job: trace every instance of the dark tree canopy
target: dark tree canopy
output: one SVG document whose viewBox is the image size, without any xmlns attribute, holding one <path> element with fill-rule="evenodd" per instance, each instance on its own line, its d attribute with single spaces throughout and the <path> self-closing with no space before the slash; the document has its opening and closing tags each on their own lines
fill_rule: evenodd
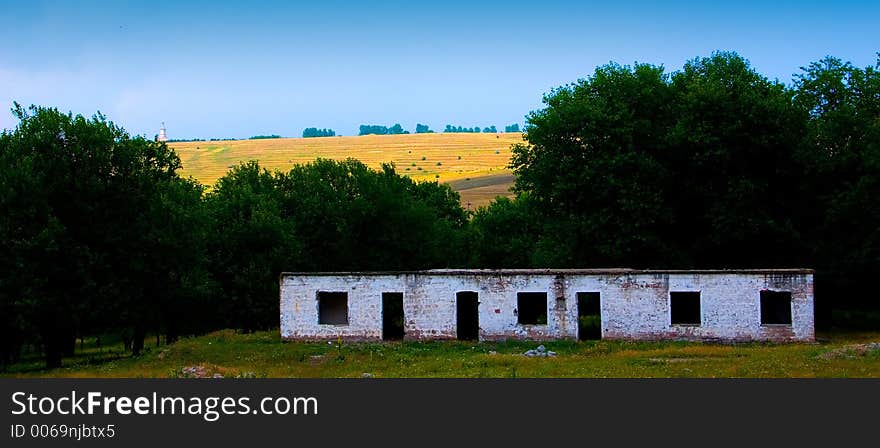
<svg viewBox="0 0 880 448">
<path fill-rule="evenodd" d="M 810 64 L 796 80 L 795 104 L 809 117 L 802 139 L 800 158 L 805 166 L 807 180 L 798 187 L 804 199 L 804 220 L 815 224 L 803 234 L 809 240 L 812 257 L 827 274 L 827 290 L 843 292 L 836 300 L 839 305 L 869 306 L 873 288 L 869 281 L 880 267 L 880 53 L 874 67 L 859 68 L 832 57 Z"/>
<path fill-rule="evenodd" d="M 332 137 L 336 135 L 335 131 L 331 129 L 320 129 L 313 127 L 304 129 L 302 136 L 303 138 L 320 137 Z"/>
<path fill-rule="evenodd" d="M 445 133 L 481 133 L 481 127 L 477 126 L 470 128 L 459 126 L 455 126 L 447 124 L 444 130 Z"/>
<path fill-rule="evenodd" d="M 0 302 L 14 311 L 3 316 L 17 319 L 4 324 L 4 332 L 13 332 L 8 341 L 16 342 L 27 334 L 43 342 L 49 367 L 60 365 L 62 354 L 71 352 L 74 338 L 83 332 L 109 328 L 130 328 L 135 339 L 134 352 L 139 352 L 145 330 L 171 318 L 162 314 L 163 304 L 191 298 L 195 292 L 177 286 L 198 286 L 200 272 L 189 263 L 200 257 L 197 235 L 190 234 L 189 224 L 180 221 L 198 214 L 201 186 L 179 178 L 175 173 L 181 164 L 178 157 L 162 143 L 131 136 L 99 114 L 89 119 L 38 106 L 26 110 L 16 104 L 14 112 L 21 122 L 13 132 L 0 135 L 0 237 L 3 241 L 0 258 L 4 264 Z M 168 212 L 187 209 L 183 214 Z"/>
<path fill-rule="evenodd" d="M 488 206 L 479 208 L 474 214 L 469 239 L 471 254 L 470 264 L 475 267 L 490 268 L 528 268 L 533 266 L 533 254 L 537 248 L 535 235 L 540 234 L 541 227 L 527 195 L 521 195 L 513 199 L 499 197 Z"/>
<path fill-rule="evenodd" d="M 381 125 L 360 125 L 359 130 L 359 135 L 385 135 L 404 134 L 408 134 L 409 132 L 403 129 L 400 124 L 394 124 L 393 126 L 389 127 Z"/>
<path fill-rule="evenodd" d="M 662 204 L 666 178 L 665 168 L 657 159 L 664 149 L 664 142 L 653 137 L 669 126 L 668 99 L 671 93 L 668 78 L 661 68 L 643 64 L 631 68 L 612 64 L 597 69 L 592 78 L 555 90 L 545 97 L 546 108 L 529 114 L 528 145 L 514 146 L 511 165 L 517 172 L 516 191 L 529 194 L 537 210 L 553 223 L 538 245 L 548 247 L 539 253 L 552 254 L 551 259 L 534 261 L 554 265 L 628 265 L 634 261 L 639 265 L 659 263 L 668 256 L 666 243 L 656 231 L 669 225 L 671 217 Z"/>
</svg>

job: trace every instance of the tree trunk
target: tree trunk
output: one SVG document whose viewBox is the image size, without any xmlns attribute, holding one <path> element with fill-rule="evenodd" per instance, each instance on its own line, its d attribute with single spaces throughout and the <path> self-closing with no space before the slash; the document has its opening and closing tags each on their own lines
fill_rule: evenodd
<svg viewBox="0 0 880 448">
<path fill-rule="evenodd" d="M 122 336 L 125 351 L 131 351 L 132 349 L 132 339 L 127 330 L 126 331 Z"/>
<path fill-rule="evenodd" d="M 62 366 L 63 351 L 68 342 L 68 338 L 64 331 L 56 328 L 51 328 L 45 335 L 44 339 L 46 369 L 58 368 Z"/>
<path fill-rule="evenodd" d="M 170 345 L 178 340 L 178 336 L 177 327 L 172 321 L 167 325 L 165 337 L 165 341 L 166 345 Z"/>
<path fill-rule="evenodd" d="M 62 334 L 63 340 L 62 350 L 63 356 L 69 357 L 73 357 L 75 355 L 76 343 L 76 336 L 72 331 L 66 334 Z"/>
<path fill-rule="evenodd" d="M 137 325 L 134 330 L 132 342 L 132 356 L 139 356 L 144 348 L 145 331 L 141 325 Z"/>
</svg>

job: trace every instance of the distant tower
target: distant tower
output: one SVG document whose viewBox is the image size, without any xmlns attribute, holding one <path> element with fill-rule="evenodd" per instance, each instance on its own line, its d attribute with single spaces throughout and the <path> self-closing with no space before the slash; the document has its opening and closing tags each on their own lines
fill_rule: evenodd
<svg viewBox="0 0 880 448">
<path fill-rule="evenodd" d="M 163 142 L 167 141 L 166 130 L 163 121 L 162 124 L 160 128 L 159 134 L 156 141 Z"/>
</svg>

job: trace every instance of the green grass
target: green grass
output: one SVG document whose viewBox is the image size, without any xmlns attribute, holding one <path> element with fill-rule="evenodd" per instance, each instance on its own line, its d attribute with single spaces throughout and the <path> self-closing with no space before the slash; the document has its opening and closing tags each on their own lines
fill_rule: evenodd
<svg viewBox="0 0 880 448">
<path fill-rule="evenodd" d="M 150 346 L 139 358 L 123 353 L 119 345 L 99 350 L 89 344 L 74 357 L 66 359 L 61 369 L 44 370 L 37 354 L 28 355 L 21 363 L 11 366 L 2 376 L 31 377 L 175 377 L 220 375 L 227 377 L 361 377 L 368 374 L 374 377 L 880 377 L 880 349 L 865 349 L 865 343 L 880 341 L 879 332 L 824 334 L 816 344 L 768 344 L 756 343 L 731 345 L 687 342 L 573 341 L 544 342 L 547 349 L 557 352 L 558 356 L 550 358 L 528 358 L 521 354 L 540 343 L 528 341 L 484 342 L 479 343 L 451 341 L 370 343 L 281 343 L 277 332 L 241 334 L 226 330 L 160 347 Z"/>
</svg>

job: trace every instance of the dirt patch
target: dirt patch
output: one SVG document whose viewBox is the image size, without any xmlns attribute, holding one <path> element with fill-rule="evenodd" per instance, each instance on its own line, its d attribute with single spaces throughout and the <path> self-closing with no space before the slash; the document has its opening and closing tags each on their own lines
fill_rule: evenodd
<svg viewBox="0 0 880 448">
<path fill-rule="evenodd" d="M 695 362 L 699 362 L 712 361 L 722 359 L 718 357 L 656 357 L 654 358 L 648 358 L 648 361 L 655 363 L 678 363 Z"/>
<path fill-rule="evenodd" d="M 880 342 L 872 342 L 868 343 L 847 345 L 834 349 L 828 351 L 819 355 L 818 358 L 826 360 L 847 358 L 845 359 L 851 359 L 873 355 L 880 355 Z"/>
<path fill-rule="evenodd" d="M 223 375 L 220 373 L 214 372 L 213 369 L 203 365 L 196 366 L 190 366 L 184 367 L 179 371 L 177 376 L 181 378 L 223 378 Z"/>
</svg>

